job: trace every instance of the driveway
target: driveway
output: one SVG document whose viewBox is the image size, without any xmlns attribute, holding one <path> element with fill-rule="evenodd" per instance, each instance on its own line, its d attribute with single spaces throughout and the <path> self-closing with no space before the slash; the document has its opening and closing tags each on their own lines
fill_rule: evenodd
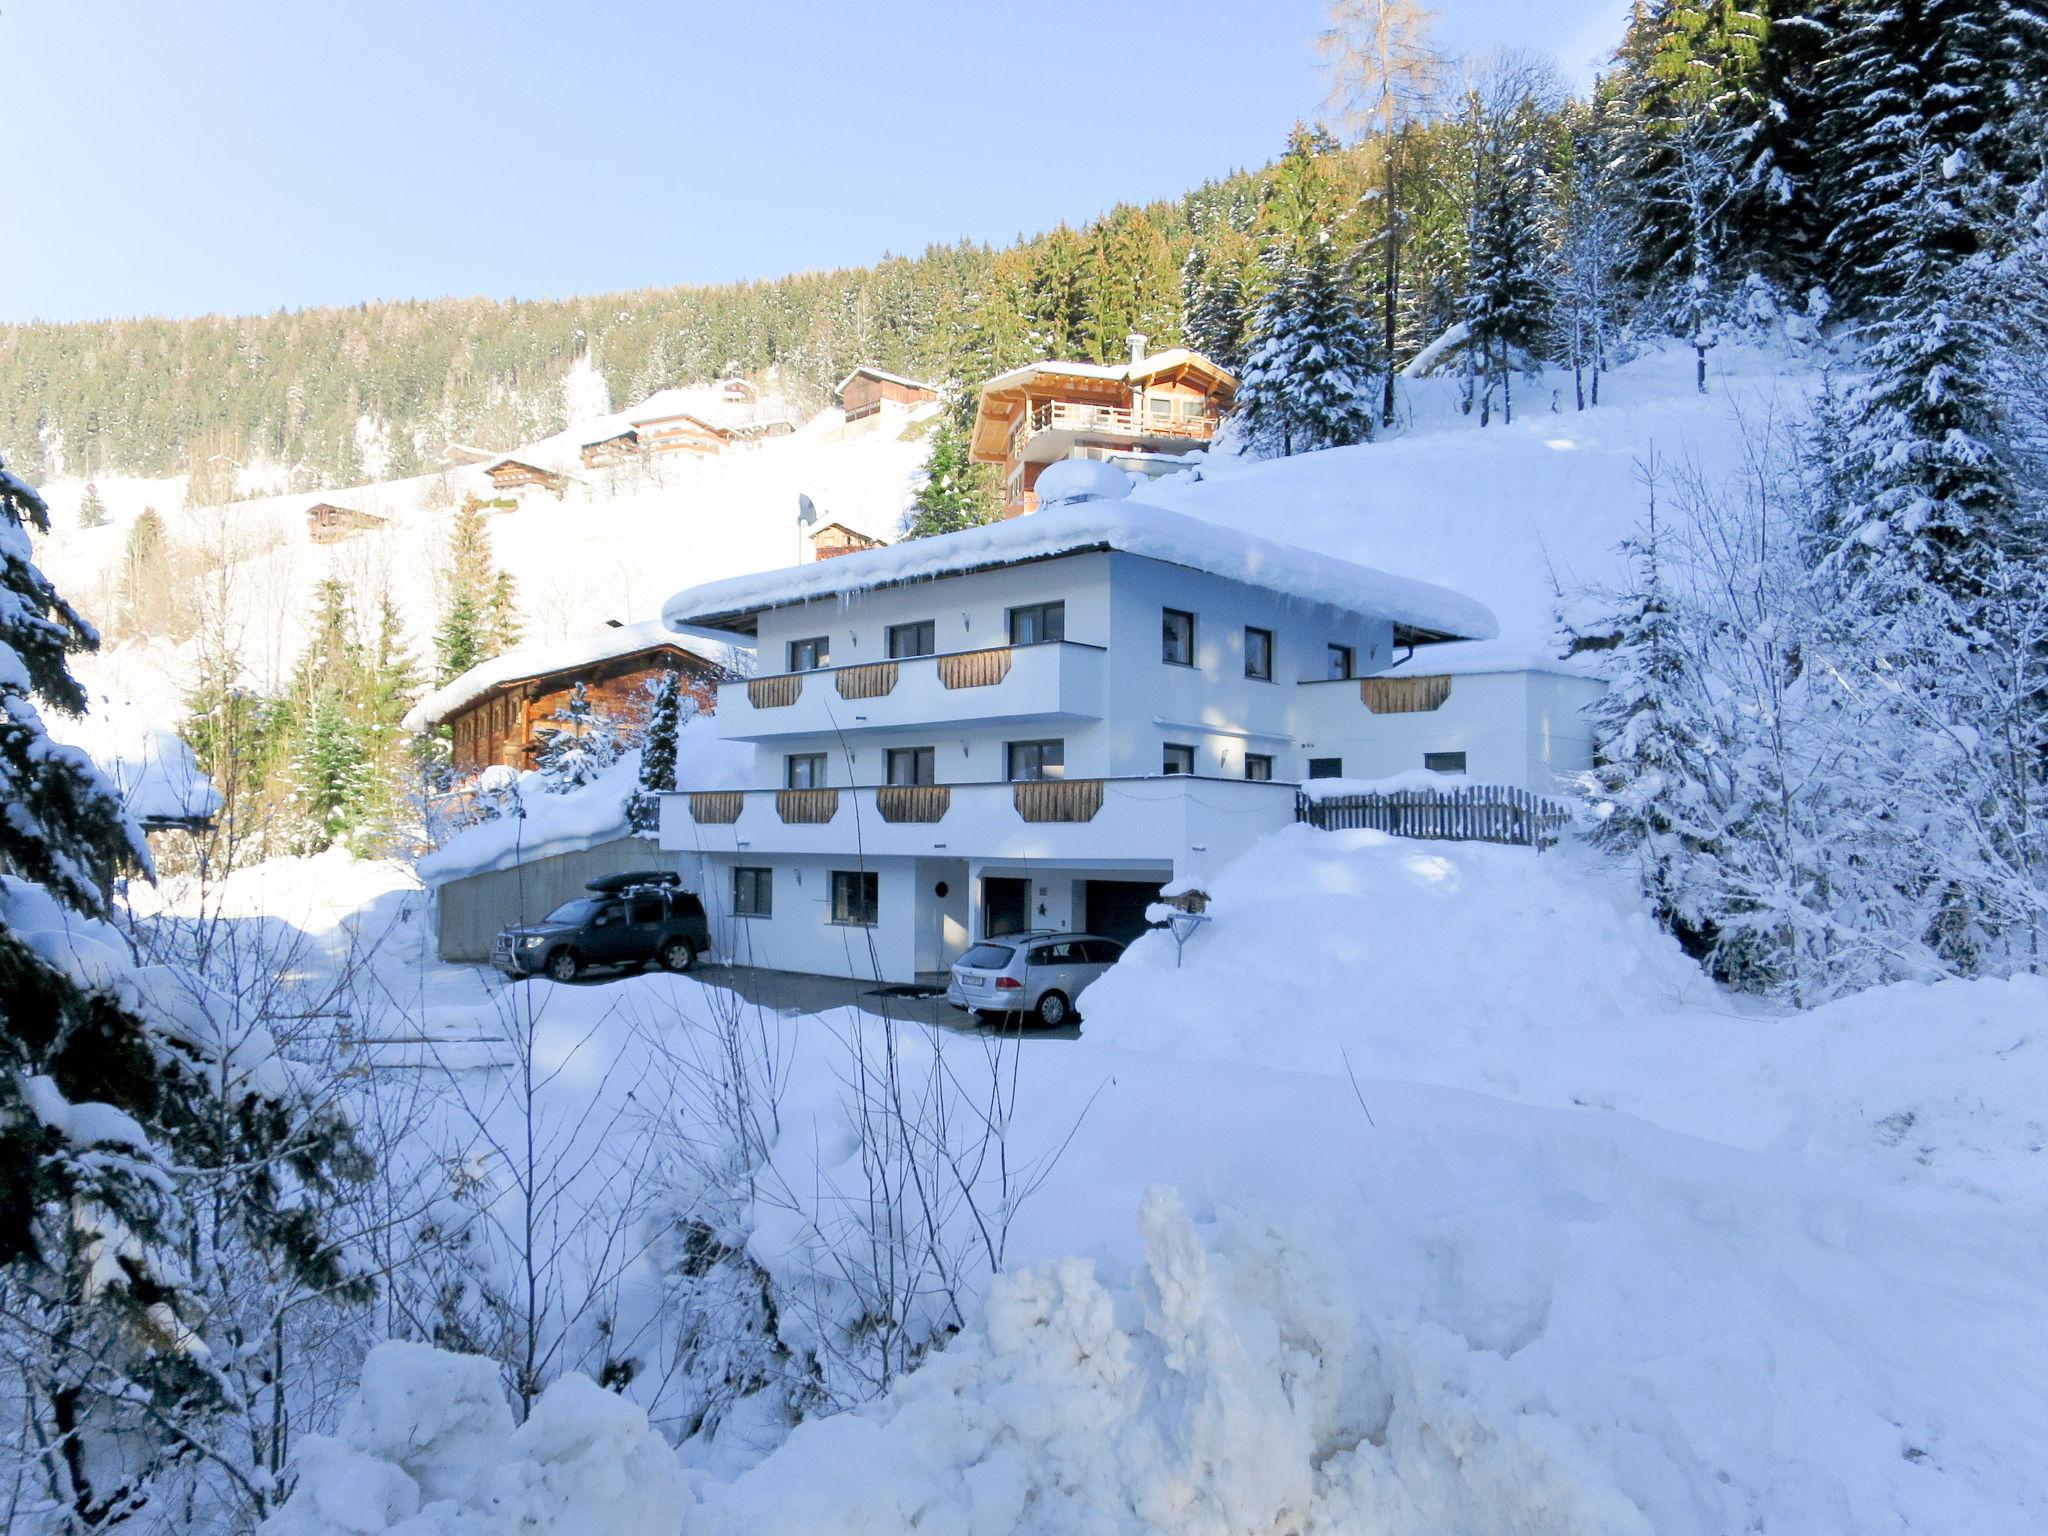
<svg viewBox="0 0 2048 1536">
<path fill-rule="evenodd" d="M 944 1002 L 944 977 L 927 977 L 914 987 L 720 964 L 702 964 L 690 974 L 701 983 L 729 988 L 752 1004 L 786 1015 L 812 1014 L 851 1006 L 871 1015 L 932 1025 L 959 1033 L 977 1035 L 987 1031 L 973 1016 Z M 1080 1031 L 1078 1022 L 1052 1029 L 1033 1027 L 1023 1032 L 1028 1039 L 1077 1039 Z"/>
</svg>

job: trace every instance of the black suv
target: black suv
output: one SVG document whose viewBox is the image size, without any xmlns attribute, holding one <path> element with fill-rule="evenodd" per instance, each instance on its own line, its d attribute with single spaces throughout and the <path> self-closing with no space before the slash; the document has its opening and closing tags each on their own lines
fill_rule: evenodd
<svg viewBox="0 0 2048 1536">
<path fill-rule="evenodd" d="M 710 945 L 705 913 L 698 896 L 680 888 L 680 876 L 672 872 L 649 871 L 605 876 L 587 883 L 588 895 L 563 904 L 538 923 L 502 929 L 493 944 L 490 963 L 510 977 L 521 979 L 544 973 L 556 981 L 569 982 L 592 967 L 658 964 L 673 972 L 688 972 Z"/>
</svg>

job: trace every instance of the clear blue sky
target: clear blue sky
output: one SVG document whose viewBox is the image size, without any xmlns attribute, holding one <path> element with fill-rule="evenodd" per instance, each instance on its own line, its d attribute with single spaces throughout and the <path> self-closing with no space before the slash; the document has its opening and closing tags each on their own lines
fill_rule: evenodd
<svg viewBox="0 0 2048 1536">
<path fill-rule="evenodd" d="M 8 75 L 0 158 L 7 236 L 0 244 L 0 320 L 246 311 L 457 293 L 531 297 L 760 276 L 866 261 L 965 236 L 994 241 L 1095 215 L 1116 202 L 1174 195 L 1212 175 L 1269 158 L 1322 95 L 1311 46 L 1323 0 L 1050 0 L 988 5 L 919 0 L 0 0 L 0 57 Z M 1519 44 L 1551 55 L 1575 82 L 1618 38 L 1626 0 L 1444 0 L 1438 33 L 1447 50 Z"/>
</svg>

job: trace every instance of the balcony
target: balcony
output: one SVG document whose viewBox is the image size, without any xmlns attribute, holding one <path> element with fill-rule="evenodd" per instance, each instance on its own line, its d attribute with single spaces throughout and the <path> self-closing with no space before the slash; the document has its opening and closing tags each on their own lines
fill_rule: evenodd
<svg viewBox="0 0 2048 1536">
<path fill-rule="evenodd" d="M 1179 453 L 1211 440 L 1220 421 L 1220 413 L 1205 405 L 1199 413 L 1160 415 L 1148 410 L 1063 401 L 1042 401 L 1031 406 L 1012 427 L 1007 456 L 1013 461 L 1049 463 L 1068 457 L 1075 447 L 1085 442 L 1156 452 Z"/>
<path fill-rule="evenodd" d="M 667 850 L 847 857 L 947 856 L 985 860 L 1047 860 L 1096 864 L 1172 862 L 1200 869 L 1217 867 L 1257 838 L 1294 820 L 1294 784 L 1169 775 L 1133 778 L 1079 779 L 913 786 L 858 786 L 818 790 L 676 791 L 662 797 L 660 843 Z"/>
<path fill-rule="evenodd" d="M 1107 685 L 1106 653 L 1099 647 L 1066 641 L 1026 646 L 1006 646 L 761 676 L 721 686 L 715 718 L 720 736 L 736 741 L 761 741 L 797 736 L 847 734 L 977 723 L 1099 719 L 1104 711 Z"/>
</svg>

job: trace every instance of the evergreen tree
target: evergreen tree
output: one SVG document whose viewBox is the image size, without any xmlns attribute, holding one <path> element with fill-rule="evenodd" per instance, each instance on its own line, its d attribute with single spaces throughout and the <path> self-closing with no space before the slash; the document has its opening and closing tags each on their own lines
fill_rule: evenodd
<svg viewBox="0 0 2048 1536">
<path fill-rule="evenodd" d="M 1037 252 L 1025 296 L 1023 316 L 1035 358 L 1081 359 L 1091 352 L 1092 308 L 1089 291 L 1089 252 L 1081 236 L 1063 223 L 1047 236 Z"/>
<path fill-rule="evenodd" d="M 1153 349 L 1178 343 L 1181 333 L 1180 299 L 1171 256 L 1164 234 L 1138 209 L 1123 204 L 1092 228 L 1089 241 L 1088 312 L 1084 359 L 1111 365 L 1126 359 L 1128 335 L 1143 335 Z"/>
<path fill-rule="evenodd" d="M 1378 354 L 1373 331 L 1334 252 L 1328 231 L 1317 232 L 1302 253 L 1277 244 L 1267 253 L 1275 274 L 1255 318 L 1256 337 L 1244 367 L 1232 417 L 1243 450 L 1265 456 L 1284 456 L 1370 440 L 1374 432 Z"/>
<path fill-rule="evenodd" d="M 1000 516 L 999 491 L 990 467 L 972 462 L 966 431 L 951 413 L 940 420 L 932 430 L 930 452 L 904 528 L 904 538 L 922 538 L 986 524 Z"/>
<path fill-rule="evenodd" d="M 553 725 L 541 729 L 537 764 L 550 793 L 566 793 L 588 785 L 616 762 L 621 752 L 615 722 L 589 699 L 586 685 L 580 681 L 574 685 L 569 700 L 550 715 Z"/>
<path fill-rule="evenodd" d="M 1625 214 L 1611 175 L 1612 145 L 1604 95 L 1597 92 L 1590 107 L 1572 111 L 1564 195 L 1552 206 L 1556 224 L 1549 299 L 1554 357 L 1572 370 L 1577 408 L 1599 404 L 1601 377 L 1612 361 L 1623 310 L 1619 292 L 1626 247 Z"/>
<path fill-rule="evenodd" d="M 450 533 L 442 619 L 434 637 L 440 677 L 444 682 L 509 649 L 518 639 L 515 587 L 511 576 L 493 565 L 486 513 L 480 499 L 467 495 L 458 510 Z"/>
<path fill-rule="evenodd" d="M 150 1504 L 156 1476 L 205 1448 L 205 1423 L 233 1394 L 200 1325 L 190 1228 L 195 1171 L 208 1165 L 207 1128 L 220 1125 L 227 1100 L 238 1123 L 292 1124 L 304 1108 L 291 1078 L 248 1073 L 272 1048 L 247 1037 L 232 1042 L 245 1065 L 232 1071 L 196 982 L 148 985 L 142 972 L 87 981 L 28 941 L 0 920 L 0 1259 L 15 1323 L 28 1443 L 37 1446 L 43 1482 L 70 1530 L 95 1532 L 129 1520 Z M 109 883 L 123 863 L 149 869 L 148 851 L 117 796 L 84 755 L 48 740 L 36 704 L 76 714 L 85 702 L 65 655 L 97 645 L 97 636 L 30 562 L 26 527 L 48 528 L 45 503 L 0 467 L 0 787 L 10 811 L 0 822 L 0 860 L 79 923 L 107 915 Z M 259 1248 L 294 1270 L 339 1287 L 346 1278 L 294 1171 L 274 1160 L 246 1160 L 246 1144 L 234 1150 L 257 1179 L 227 1218 Z M 347 1129 L 332 1122 L 299 1143 L 305 1177 L 319 1179 Z"/>
<path fill-rule="evenodd" d="M 91 530 L 105 526 L 108 520 L 107 511 L 94 482 L 88 480 L 79 510 L 78 525 L 82 530 Z"/>
<path fill-rule="evenodd" d="M 651 685 L 651 702 L 639 744 L 640 758 L 637 790 L 628 802 L 629 821 L 635 831 L 650 832 L 657 828 L 659 815 L 659 794 L 676 789 L 681 727 L 695 712 L 695 700 L 684 694 L 680 672 L 667 671 Z"/>
<path fill-rule="evenodd" d="M 1181 272 L 1184 325 L 1188 345 L 1235 374 L 1243 368 L 1250 317 L 1243 282 L 1235 262 L 1220 249 L 1214 252 L 1199 238 L 1190 247 Z"/>
</svg>

